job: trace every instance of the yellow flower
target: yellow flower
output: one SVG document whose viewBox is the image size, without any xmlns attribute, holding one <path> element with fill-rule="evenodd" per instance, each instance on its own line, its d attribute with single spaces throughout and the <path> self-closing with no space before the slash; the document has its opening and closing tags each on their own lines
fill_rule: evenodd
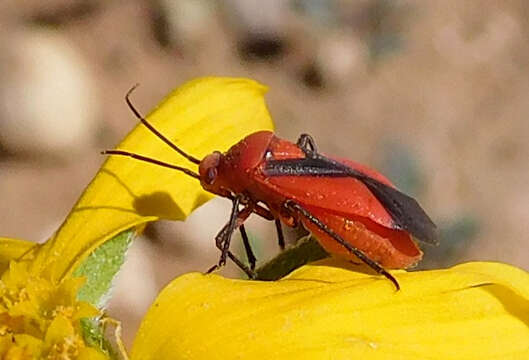
<svg viewBox="0 0 529 360">
<path fill-rule="evenodd" d="M 492 263 L 467 263 L 449 269 L 417 272 L 393 271 L 403 289 L 397 292 L 386 278 L 365 273 L 363 267 L 321 262 L 300 268 L 284 279 L 272 282 L 233 280 L 214 275 L 191 273 L 177 278 L 162 291 L 144 318 L 131 350 L 131 360 L 168 359 L 408 359 L 529 359 L 529 274 L 507 265 Z M 44 306 L 34 300 L 20 306 L 16 313 L 32 319 L 13 345 L 12 337 L 0 336 L 0 354 L 11 359 L 30 358 L 34 340 L 44 342 L 44 351 L 54 348 L 57 354 L 68 353 L 71 343 L 78 349 L 92 349 L 81 344 L 72 320 L 88 314 L 71 310 L 79 283 L 71 276 L 94 250 L 119 233 L 160 218 L 182 219 L 211 196 L 200 190 L 198 182 L 182 174 L 127 158 L 111 158 L 104 165 L 55 236 L 42 246 L 32 248 L 24 243 L 0 243 L 0 264 L 17 256 L 25 264 L 12 263 L 1 281 L 17 291 L 1 300 L 26 299 L 26 293 L 43 294 L 45 299 L 63 299 L 44 302 Z M 164 134 L 195 156 L 200 157 L 213 150 L 224 150 L 248 133 L 272 127 L 263 99 L 264 87 L 250 80 L 209 78 L 189 82 L 172 95 L 148 117 Z M 119 148 L 184 166 L 191 165 L 140 126 L 130 133 Z M 16 330 L 22 326 L 19 317 L 0 317 L 0 323 Z M 52 322 L 48 324 L 38 310 L 49 305 L 55 309 Z M 25 286 L 20 279 L 36 278 L 37 285 Z M 48 293 L 64 293 L 68 296 L 47 296 Z M 58 304 L 71 306 L 63 309 Z"/>
<path fill-rule="evenodd" d="M 0 278 L 0 357 L 7 359 L 33 359 L 37 358 L 58 359 L 75 359 L 81 357 L 89 359 L 101 359 L 106 358 L 100 353 L 86 347 L 81 334 L 80 323 L 81 318 L 89 318 L 99 315 L 99 311 L 88 303 L 77 300 L 77 293 L 84 280 L 80 278 L 67 278 L 59 283 L 54 283 L 47 279 L 34 274 L 28 271 L 29 261 L 10 261 L 9 267 Z"/>
<path fill-rule="evenodd" d="M 73 276 L 86 258 L 110 239 L 127 230 L 141 227 L 145 223 L 159 218 L 183 219 L 195 208 L 211 198 L 195 179 L 191 179 L 180 173 L 129 159 L 109 158 L 95 177 L 58 231 L 44 245 L 35 245 L 30 242 L 0 238 L 0 359 L 94 359 L 107 358 L 101 352 L 87 346 L 81 330 L 80 319 L 98 315 L 99 311 L 87 302 L 78 300 L 83 280 Z M 148 116 L 148 120 L 169 138 L 194 155 L 200 157 L 214 150 L 224 150 L 247 134 L 264 129 L 271 129 L 272 124 L 264 103 L 265 87 L 251 80 L 223 78 L 205 78 L 189 82 L 171 94 Z M 190 166 L 186 161 L 153 135 L 142 125 L 138 125 L 118 147 L 184 166 Z"/>
<path fill-rule="evenodd" d="M 301 267 L 282 280 L 271 282 L 263 282 L 226 279 L 219 276 L 190 273 L 177 278 L 162 291 L 143 320 L 132 349 L 131 358 L 135 360 L 164 359 L 352 359 L 529 359 L 529 273 L 504 264 L 479 262 L 463 264 L 449 269 L 417 272 L 393 271 L 403 289 L 397 292 L 389 281 L 381 277 L 358 272 L 365 267 L 327 261 Z"/>
</svg>

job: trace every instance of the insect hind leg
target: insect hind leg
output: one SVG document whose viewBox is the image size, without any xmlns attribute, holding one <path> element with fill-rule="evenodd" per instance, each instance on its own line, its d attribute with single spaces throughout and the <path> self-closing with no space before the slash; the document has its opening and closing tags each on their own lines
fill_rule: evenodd
<svg viewBox="0 0 529 360">
<path fill-rule="evenodd" d="M 364 252 L 348 243 L 340 236 L 333 231 L 333 230 L 323 223 L 314 215 L 297 203 L 291 200 L 287 200 L 284 205 L 288 210 L 296 212 L 311 222 L 328 235 L 353 254 L 363 262 L 379 274 L 383 275 L 395 285 L 397 291 L 400 290 L 400 286 L 397 280 L 391 274 L 375 261 L 369 258 Z"/>
</svg>

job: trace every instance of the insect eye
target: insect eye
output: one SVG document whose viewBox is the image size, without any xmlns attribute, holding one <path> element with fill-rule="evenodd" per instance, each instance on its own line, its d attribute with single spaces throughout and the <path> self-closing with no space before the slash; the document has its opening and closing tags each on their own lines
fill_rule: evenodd
<svg viewBox="0 0 529 360">
<path fill-rule="evenodd" d="M 206 181 L 208 185 L 210 185 L 214 183 L 216 179 L 217 175 L 217 169 L 214 167 L 212 167 L 207 170 L 207 176 Z"/>
</svg>

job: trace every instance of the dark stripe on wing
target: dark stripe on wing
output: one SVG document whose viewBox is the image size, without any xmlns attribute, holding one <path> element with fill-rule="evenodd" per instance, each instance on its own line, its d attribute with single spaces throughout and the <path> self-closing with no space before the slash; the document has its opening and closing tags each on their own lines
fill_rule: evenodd
<svg viewBox="0 0 529 360">
<path fill-rule="evenodd" d="M 339 162 L 318 154 L 313 157 L 300 159 L 272 160 L 267 161 L 264 170 L 266 176 L 307 176 L 330 177 L 352 177 L 362 181 L 379 201 L 380 201 L 391 216 L 394 221 L 396 229 L 403 229 L 411 233 L 414 237 L 423 242 L 436 245 L 438 244 L 438 234 L 437 227 L 417 202 L 416 200 L 392 187 L 372 178 L 361 172 Z"/>
</svg>

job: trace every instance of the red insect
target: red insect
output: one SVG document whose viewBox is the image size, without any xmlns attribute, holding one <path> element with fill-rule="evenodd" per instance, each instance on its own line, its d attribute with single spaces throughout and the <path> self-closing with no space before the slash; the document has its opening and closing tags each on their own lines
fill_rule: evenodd
<svg viewBox="0 0 529 360">
<path fill-rule="evenodd" d="M 384 268 L 406 268 L 415 264 L 421 259 L 423 253 L 412 238 L 431 244 L 437 244 L 437 227 L 415 200 L 397 190 L 389 180 L 372 169 L 349 160 L 328 157 L 318 152 L 314 140 L 304 133 L 295 144 L 277 137 L 271 131 L 259 131 L 248 136 L 233 146 L 225 154 L 215 151 L 200 161 L 181 150 L 146 121 L 133 106 L 128 97 L 134 88 L 127 93 L 126 100 L 132 111 L 149 130 L 190 161 L 199 165 L 199 173 L 141 155 L 119 150 L 107 150 L 103 154 L 129 156 L 136 159 L 178 170 L 198 179 L 205 190 L 230 199 L 233 203 L 230 219 L 216 237 L 216 245 L 221 251 L 220 260 L 210 271 L 225 265 L 228 256 L 252 278 L 256 260 L 250 247 L 243 223 L 253 212 L 276 223 L 279 245 L 283 250 L 284 244 L 281 223 L 291 226 L 301 224 L 315 235 L 322 246 L 327 252 L 349 260 L 360 260 L 393 282 L 396 288 L 400 288 L 396 279 Z M 240 228 L 250 267 L 241 262 L 229 249 L 232 233 Z"/>
</svg>

